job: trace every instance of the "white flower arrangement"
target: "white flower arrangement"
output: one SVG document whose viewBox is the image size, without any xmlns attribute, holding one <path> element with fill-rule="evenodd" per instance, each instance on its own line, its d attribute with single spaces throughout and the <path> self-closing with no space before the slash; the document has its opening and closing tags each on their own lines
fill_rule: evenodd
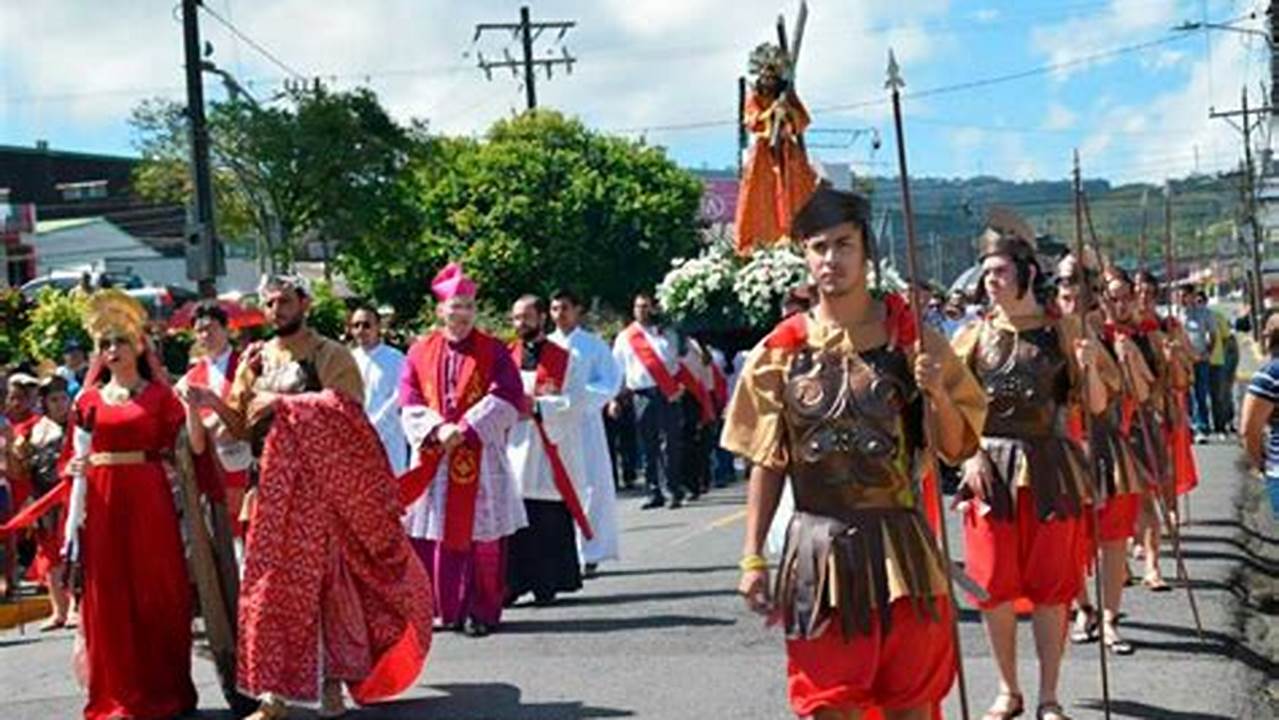
<svg viewBox="0 0 1279 720">
<path fill-rule="evenodd" d="M 672 268 L 656 288 L 656 298 L 665 313 L 677 322 L 684 322 L 714 314 L 725 301 L 731 298 L 733 290 L 733 279 L 739 263 L 729 247 L 717 242 L 707 247 L 699 257 L 688 259 L 678 258 L 672 262 Z"/>
<path fill-rule="evenodd" d="M 781 301 L 789 290 L 809 281 L 809 273 L 804 258 L 787 246 L 757 249 L 749 261 L 739 271 L 733 285 L 734 291 L 750 324 L 757 327 L 767 327 L 779 317 Z"/>
</svg>

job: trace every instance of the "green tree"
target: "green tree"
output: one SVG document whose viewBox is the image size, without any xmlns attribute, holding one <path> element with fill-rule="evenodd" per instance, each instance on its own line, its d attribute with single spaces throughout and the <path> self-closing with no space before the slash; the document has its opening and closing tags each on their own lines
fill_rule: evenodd
<svg viewBox="0 0 1279 720">
<path fill-rule="evenodd" d="M 87 308 L 85 295 L 79 292 L 63 293 L 46 287 L 39 294 L 28 318 L 29 322 L 21 332 L 22 353 L 29 359 L 37 361 L 61 362 L 64 345 L 71 340 L 76 340 L 83 347 L 91 347 L 90 339 L 83 323 Z"/>
<path fill-rule="evenodd" d="M 637 290 L 652 289 L 669 267 L 670 258 L 694 254 L 697 248 L 695 219 L 702 187 L 695 177 L 677 167 L 661 149 L 587 130 L 580 122 L 552 111 L 538 111 L 496 123 L 482 140 L 438 140 L 416 159 L 414 184 L 406 188 L 418 193 L 423 228 L 414 243 L 400 244 L 401 236 L 391 235 L 345 245 L 340 261 L 356 290 L 395 304 L 406 316 L 415 313 L 428 293 L 427 284 L 433 273 L 449 259 L 462 260 L 481 285 L 484 301 L 501 306 L 525 292 L 545 293 L 562 286 L 621 308 Z"/>
<path fill-rule="evenodd" d="M 426 141 L 421 127 L 402 127 L 392 119 L 369 88 L 337 93 L 319 85 L 290 91 L 281 103 L 263 107 L 243 98 L 209 105 L 208 118 L 215 191 L 215 218 L 223 237 L 266 237 L 270 254 L 287 267 L 305 242 L 316 241 L 335 249 L 369 234 L 400 233 L 403 238 L 420 234 L 413 194 L 405 189 L 410 161 Z M 136 187 L 144 197 L 169 202 L 188 202 L 193 193 L 188 171 L 189 146 L 182 105 L 154 99 L 137 106 L 132 118 L 143 160 L 135 172 Z"/>
</svg>

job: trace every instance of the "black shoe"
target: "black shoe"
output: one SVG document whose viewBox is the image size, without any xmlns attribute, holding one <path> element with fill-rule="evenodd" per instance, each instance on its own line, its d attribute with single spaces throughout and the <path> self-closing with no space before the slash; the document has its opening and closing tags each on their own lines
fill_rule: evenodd
<svg viewBox="0 0 1279 720">
<path fill-rule="evenodd" d="M 681 508 L 683 506 L 683 502 L 682 498 L 672 498 L 668 506 L 672 510 Z"/>
<path fill-rule="evenodd" d="M 533 605 L 537 607 L 545 607 L 553 605 L 556 600 L 556 595 L 553 593 L 535 593 Z"/>
<path fill-rule="evenodd" d="M 485 637 L 492 633 L 493 628 L 487 624 L 473 619 L 468 619 L 465 624 L 464 632 L 468 637 L 477 638 Z"/>
<path fill-rule="evenodd" d="M 642 510 L 647 510 L 664 507 L 665 502 L 664 498 L 652 498 L 640 506 Z"/>
<path fill-rule="evenodd" d="M 598 563 L 585 563 L 582 572 L 582 577 L 585 579 L 592 579 L 598 576 L 599 573 L 598 568 Z"/>
</svg>

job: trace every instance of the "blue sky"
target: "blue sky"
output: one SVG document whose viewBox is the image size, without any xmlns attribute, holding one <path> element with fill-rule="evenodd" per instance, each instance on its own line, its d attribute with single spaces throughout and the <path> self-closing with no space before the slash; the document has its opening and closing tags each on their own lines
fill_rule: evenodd
<svg viewBox="0 0 1279 720">
<path fill-rule="evenodd" d="M 810 22 L 800 63 L 799 93 L 814 112 L 813 154 L 823 161 L 852 163 L 856 171 L 893 172 L 894 144 L 882 87 L 887 48 L 895 48 L 911 92 L 933 89 L 1064 63 L 1067 68 L 1008 82 L 905 100 L 911 169 L 917 175 L 964 176 L 982 173 L 1017 179 L 1064 177 L 1068 172 L 1071 148 L 1080 147 L 1087 176 L 1157 180 L 1195 170 L 1210 171 L 1237 164 L 1240 148 L 1235 130 L 1208 116 L 1208 107 L 1235 107 L 1245 82 L 1256 100 L 1269 73 L 1264 39 L 1222 32 L 1177 35 L 1168 28 L 1184 20 L 1234 21 L 1263 3 L 1231 0 L 810 0 Z M 399 118 L 422 117 L 444 133 L 474 133 L 523 106 L 523 91 L 508 74 L 487 81 L 474 65 L 477 51 L 493 58 L 520 48 L 505 35 L 488 35 L 473 43 L 475 22 L 515 20 L 519 3 L 502 0 L 205 0 L 208 7 L 281 59 L 287 70 L 271 62 L 207 14 L 201 20 L 217 61 L 266 99 L 290 72 L 324 77 L 340 88 L 368 81 Z M 537 83 L 540 102 L 579 116 L 593 127 L 644 137 L 692 168 L 735 165 L 736 80 L 753 45 L 771 38 L 777 12 L 795 16 L 794 0 L 603 0 L 530 2 L 535 19 L 576 19 L 579 24 L 561 42 L 581 59 L 573 74 Z M 149 95 L 182 96 L 181 41 L 170 0 L 45 0 L 39 3 L 0 0 L 0 144 L 29 145 L 42 138 L 58 149 L 131 153 L 128 108 Z M 1079 59 L 1161 39 L 1164 44 L 1084 63 Z M 875 154 L 869 136 L 839 130 L 877 130 L 885 141 Z M 540 52 L 558 52 L 561 43 L 553 36 L 539 39 Z M 216 81 L 208 82 L 210 98 L 222 96 Z M 1258 20 L 1241 22 L 1240 27 L 1262 28 Z"/>
</svg>

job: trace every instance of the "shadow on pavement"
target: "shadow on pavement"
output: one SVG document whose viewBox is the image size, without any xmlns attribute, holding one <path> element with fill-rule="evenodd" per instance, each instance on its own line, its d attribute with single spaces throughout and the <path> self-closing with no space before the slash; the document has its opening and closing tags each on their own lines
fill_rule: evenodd
<svg viewBox="0 0 1279 720">
<path fill-rule="evenodd" d="M 557 633 L 578 633 L 587 634 L 621 632 L 635 630 L 731 626 L 737 623 L 731 619 L 676 615 L 651 615 L 642 617 L 587 619 L 537 620 L 514 620 L 502 623 L 500 631 L 502 634 Z"/>
<path fill-rule="evenodd" d="M 1210 654 L 1237 661 L 1270 677 L 1279 676 L 1279 664 L 1259 654 L 1226 633 L 1206 629 L 1203 642 L 1197 640 L 1194 627 L 1135 621 L 1125 621 L 1124 626 L 1153 633 L 1191 639 L 1168 642 L 1153 642 L 1145 640 L 1132 640 L 1132 644 L 1139 650 L 1143 648 L 1154 650 L 1195 655 Z"/>
<path fill-rule="evenodd" d="M 587 706 L 578 701 L 567 701 L 525 704 L 521 702 L 521 689 L 505 683 L 468 683 L 425 686 L 447 694 L 443 697 L 399 700 L 368 707 L 349 714 L 350 718 L 401 720 L 428 718 L 435 720 L 458 720 L 474 718 L 484 718 L 494 720 L 585 720 L 591 718 L 616 718 L 634 716 L 633 712 L 628 710 Z"/>
<path fill-rule="evenodd" d="M 554 607 L 571 607 L 624 604 L 659 601 L 679 601 L 697 598 L 732 596 L 739 595 L 734 588 L 718 589 L 637 593 L 618 593 L 602 596 L 567 596 L 560 598 L 555 602 Z"/>
<path fill-rule="evenodd" d="M 1265 535 L 1259 532 L 1254 528 L 1237 520 L 1211 519 L 1213 520 L 1195 520 L 1190 526 L 1195 527 L 1199 526 L 1210 527 L 1226 527 L 1231 528 L 1247 536 L 1251 539 L 1268 544 L 1275 545 L 1279 545 L 1279 537 L 1273 537 Z"/>
<path fill-rule="evenodd" d="M 683 574 L 708 574 L 732 571 L 737 572 L 740 568 L 735 564 L 687 567 L 662 567 L 654 568 L 650 567 L 620 570 L 610 569 L 600 570 L 598 577 L 614 577 Z"/>
<path fill-rule="evenodd" d="M 1163 720 L 1233 720 L 1229 716 L 1196 712 L 1182 712 L 1141 702 L 1128 700 L 1111 700 L 1110 707 L 1112 716 L 1136 718 L 1147 718 Z M 1101 700 L 1078 701 L 1077 705 L 1101 712 L 1102 708 Z"/>
</svg>

